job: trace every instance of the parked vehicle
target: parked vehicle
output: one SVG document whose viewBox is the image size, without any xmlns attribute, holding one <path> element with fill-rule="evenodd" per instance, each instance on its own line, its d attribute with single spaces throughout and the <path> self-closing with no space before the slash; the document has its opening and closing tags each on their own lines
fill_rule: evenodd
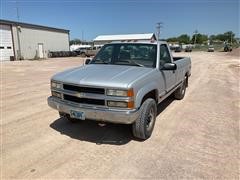
<svg viewBox="0 0 240 180">
<path fill-rule="evenodd" d="M 192 47 L 188 46 L 185 48 L 185 52 L 192 52 Z"/>
<path fill-rule="evenodd" d="M 79 55 L 84 56 L 82 57 L 86 57 L 95 56 L 100 49 L 100 47 L 91 47 L 87 48 L 79 48 L 73 51 L 75 52 Z"/>
<path fill-rule="evenodd" d="M 215 49 L 214 48 L 211 44 L 208 48 L 208 52 L 214 52 Z"/>
<path fill-rule="evenodd" d="M 90 47 L 92 48 L 87 48 L 85 52 L 85 56 L 90 57 L 91 56 L 95 56 L 98 52 L 100 49 L 100 47 Z"/>
<path fill-rule="evenodd" d="M 81 47 L 76 49 L 72 52 L 74 52 L 78 55 L 83 55 L 83 53 L 85 57 L 85 54 L 86 48 L 83 48 Z"/>
<path fill-rule="evenodd" d="M 224 52 L 231 52 L 232 50 L 232 46 L 228 44 L 225 44 L 224 48 Z"/>
<path fill-rule="evenodd" d="M 174 46 L 169 46 L 169 47 L 171 51 L 175 51 L 176 47 Z"/>
<path fill-rule="evenodd" d="M 183 49 L 179 46 L 180 47 L 176 47 L 174 51 L 175 52 L 181 52 L 182 50 Z"/>
<path fill-rule="evenodd" d="M 52 95 L 48 99 L 49 106 L 59 111 L 60 116 L 72 122 L 80 121 L 87 119 L 106 122 L 125 124 L 131 124 L 133 135 L 140 139 L 146 139 L 151 136 L 154 126 L 157 114 L 157 104 L 161 103 L 164 99 L 173 94 L 175 98 L 179 100 L 183 99 L 188 85 L 188 79 L 191 74 L 191 61 L 189 57 L 173 57 L 166 42 L 151 42 L 142 41 L 133 43 L 127 42 L 106 44 L 102 48 L 92 60 L 88 59 L 85 66 L 78 67 L 61 72 L 55 75 L 51 79 L 51 91 Z"/>
</svg>

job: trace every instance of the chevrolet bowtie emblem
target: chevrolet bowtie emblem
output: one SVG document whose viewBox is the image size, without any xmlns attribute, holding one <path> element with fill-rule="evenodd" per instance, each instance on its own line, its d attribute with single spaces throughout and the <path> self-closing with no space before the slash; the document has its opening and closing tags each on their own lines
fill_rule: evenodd
<svg viewBox="0 0 240 180">
<path fill-rule="evenodd" d="M 85 95 L 85 93 L 80 93 L 79 92 L 78 97 L 84 97 Z"/>
</svg>

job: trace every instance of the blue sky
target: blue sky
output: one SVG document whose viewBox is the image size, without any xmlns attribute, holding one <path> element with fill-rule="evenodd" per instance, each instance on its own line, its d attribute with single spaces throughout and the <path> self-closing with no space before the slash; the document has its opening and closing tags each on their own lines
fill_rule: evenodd
<svg viewBox="0 0 240 180">
<path fill-rule="evenodd" d="M 116 34 L 141 33 L 156 32 L 156 22 L 163 22 L 163 27 L 161 33 L 161 38 L 165 38 L 179 35 L 185 33 L 192 35 L 195 29 L 202 33 L 210 35 L 216 33 L 222 33 L 229 30 L 233 31 L 239 38 L 239 14 L 240 4 L 239 0 L 166 0 L 113 0 L 68 0 L 18 0 L 18 4 L 20 17 L 20 21 L 30 23 L 60 28 L 69 29 L 71 39 L 84 37 L 85 40 L 93 40 L 97 35 L 108 34 Z M 1 19 L 13 20 L 17 20 L 16 5 L 16 0 L 12 1 L 8 0 L 1 0 Z"/>
</svg>

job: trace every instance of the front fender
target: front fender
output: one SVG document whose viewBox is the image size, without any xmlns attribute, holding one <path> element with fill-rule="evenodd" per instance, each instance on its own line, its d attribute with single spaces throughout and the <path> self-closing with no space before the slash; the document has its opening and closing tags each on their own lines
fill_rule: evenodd
<svg viewBox="0 0 240 180">
<path fill-rule="evenodd" d="M 141 103 L 144 96 L 149 92 L 153 90 L 157 90 L 157 99 L 158 97 L 158 88 L 156 83 L 152 82 L 153 83 L 148 84 L 145 86 L 144 86 L 138 90 L 137 94 L 135 98 L 135 107 L 138 108 L 141 106 Z"/>
</svg>

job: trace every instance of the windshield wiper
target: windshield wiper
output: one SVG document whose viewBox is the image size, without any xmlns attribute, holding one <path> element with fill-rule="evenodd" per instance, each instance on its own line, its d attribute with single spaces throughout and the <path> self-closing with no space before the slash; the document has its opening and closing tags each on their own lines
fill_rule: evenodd
<svg viewBox="0 0 240 180">
<path fill-rule="evenodd" d="M 144 67 L 144 65 L 137 63 L 133 60 L 130 62 L 134 62 L 132 63 L 137 66 Z"/>
<path fill-rule="evenodd" d="M 137 66 L 142 67 L 146 67 L 144 65 L 137 63 L 133 60 L 118 60 L 120 61 L 116 61 L 115 64 L 126 65 Z M 124 63 L 121 63 L 122 62 Z"/>
<path fill-rule="evenodd" d="M 94 61 L 93 64 L 109 64 L 109 62 L 107 61 L 103 61 L 97 62 L 99 61 Z"/>
</svg>

